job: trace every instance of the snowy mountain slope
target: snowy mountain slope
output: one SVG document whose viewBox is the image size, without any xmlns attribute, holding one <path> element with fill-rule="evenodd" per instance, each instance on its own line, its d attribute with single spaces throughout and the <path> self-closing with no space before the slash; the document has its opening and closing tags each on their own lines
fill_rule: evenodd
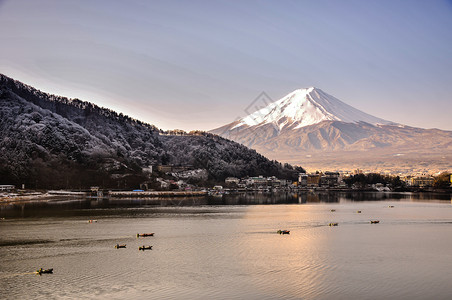
<svg viewBox="0 0 452 300">
<path fill-rule="evenodd" d="M 436 163 L 439 158 L 438 167 L 443 166 L 447 169 L 449 165 L 443 157 L 452 157 L 452 132 L 433 129 L 428 130 L 401 125 L 372 116 L 354 108 L 316 88 L 309 88 L 295 91 L 275 102 L 237 121 L 213 130 L 211 132 L 243 144 L 248 147 L 255 149 L 270 158 L 300 164 L 309 168 L 326 168 L 333 165 L 340 169 L 346 169 L 350 166 L 354 166 L 359 156 L 368 158 L 361 160 L 361 165 L 366 164 L 373 168 L 371 161 L 395 161 L 393 154 L 398 158 L 406 158 L 405 154 L 410 153 L 412 157 L 416 157 L 415 152 L 424 155 L 435 154 L 438 159 L 434 161 L 429 160 L 431 165 Z M 384 163 L 384 168 L 397 169 L 398 163 L 394 162 L 391 167 Z M 411 161 L 404 164 L 409 168 L 416 165 L 416 161 Z M 336 161 L 342 161 L 342 165 L 337 165 Z"/>
<path fill-rule="evenodd" d="M 152 164 L 171 164 L 207 168 L 210 180 L 221 180 L 229 176 L 277 175 L 283 177 L 293 177 L 294 171 L 283 167 L 279 163 L 268 160 L 257 152 L 239 144 L 209 133 L 175 137 L 162 135 L 158 128 L 105 108 L 101 108 L 88 102 L 47 94 L 0 74 L 0 182 L 19 185 L 24 183 L 29 187 L 52 188 L 88 187 L 94 185 L 106 187 L 137 187 L 137 183 L 142 182 L 147 179 L 142 170 Z"/>
<path fill-rule="evenodd" d="M 279 100 L 243 118 L 236 123 L 232 129 L 244 126 L 261 126 L 267 124 L 274 124 L 280 130 L 285 127 L 289 127 L 295 129 L 319 123 L 323 121 L 339 121 L 351 123 L 364 122 L 371 124 L 391 124 L 391 122 L 372 116 L 352 107 L 347 104 L 315 87 L 303 89 L 298 89 Z"/>
</svg>

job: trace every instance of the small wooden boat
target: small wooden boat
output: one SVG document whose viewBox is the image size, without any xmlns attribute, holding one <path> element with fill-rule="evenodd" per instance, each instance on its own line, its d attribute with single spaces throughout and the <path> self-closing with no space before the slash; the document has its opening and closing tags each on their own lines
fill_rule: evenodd
<svg viewBox="0 0 452 300">
<path fill-rule="evenodd" d="M 337 210 L 335 209 L 331 209 L 331 212 L 335 212 Z"/>
<path fill-rule="evenodd" d="M 154 236 L 154 233 L 141 233 L 143 234 L 137 233 L 137 237 L 145 237 Z"/>
<path fill-rule="evenodd" d="M 373 224 L 377 224 L 381 221 L 377 220 L 371 220 L 370 223 Z"/>
<path fill-rule="evenodd" d="M 89 220 L 88 223 L 97 223 L 97 220 Z"/>
<path fill-rule="evenodd" d="M 392 205 L 387 206 L 390 208 L 394 208 L 394 206 Z"/>
<path fill-rule="evenodd" d="M 278 230 L 277 233 L 281 235 L 282 234 L 290 234 L 290 231 L 288 230 Z"/>
<path fill-rule="evenodd" d="M 152 250 L 152 246 L 146 246 L 142 245 L 144 246 L 139 247 L 139 250 L 143 250 L 141 251 L 148 250 Z"/>
<path fill-rule="evenodd" d="M 331 222 L 333 223 L 329 223 L 329 226 L 338 226 L 338 223 L 336 222 Z"/>
<path fill-rule="evenodd" d="M 361 213 L 361 210 L 358 210 L 357 213 Z"/>
<path fill-rule="evenodd" d="M 115 247 L 117 249 L 122 248 L 126 248 L 126 244 L 120 245 L 121 244 L 116 244 Z"/>
<path fill-rule="evenodd" d="M 41 268 L 37 270 L 36 273 L 40 275 L 43 274 L 53 274 L 53 268 L 47 269 L 43 269 Z"/>
</svg>

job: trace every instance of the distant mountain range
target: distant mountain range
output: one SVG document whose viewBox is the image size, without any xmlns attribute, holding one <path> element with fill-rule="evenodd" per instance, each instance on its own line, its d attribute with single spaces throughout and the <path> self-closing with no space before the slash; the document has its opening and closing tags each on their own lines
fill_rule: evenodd
<svg viewBox="0 0 452 300">
<path fill-rule="evenodd" d="M 239 120 L 210 131 L 210 132 L 232 140 L 254 149 L 270 158 L 302 165 L 309 170 L 353 170 L 359 168 L 371 171 L 410 172 L 452 170 L 452 132 L 435 129 L 425 129 L 410 127 L 375 117 L 354 108 L 317 88 L 313 88 L 299 89 Z"/>
<path fill-rule="evenodd" d="M 99 107 L 89 102 L 47 94 L 27 85 L 0 74 L 0 184 L 25 185 L 30 188 L 84 188 L 94 185 L 105 187 L 136 188 L 140 182 L 149 179 L 144 171 L 151 165 L 173 165 L 207 169 L 211 181 L 220 181 L 229 176 L 241 177 L 262 175 L 269 176 L 274 175 L 288 179 L 296 178 L 297 172 L 290 165 L 282 166 L 279 162 L 269 160 L 257 152 L 239 144 L 209 133 L 197 132 L 180 136 L 166 134 L 155 126 L 144 123 L 108 109 Z"/>
</svg>

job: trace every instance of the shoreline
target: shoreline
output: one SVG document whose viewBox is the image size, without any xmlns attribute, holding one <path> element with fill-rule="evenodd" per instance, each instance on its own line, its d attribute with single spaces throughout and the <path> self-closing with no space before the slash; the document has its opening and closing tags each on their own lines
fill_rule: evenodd
<svg viewBox="0 0 452 300">
<path fill-rule="evenodd" d="M 74 200 L 97 199 L 120 199 L 133 197 L 134 198 L 142 198 L 147 199 L 181 197 L 191 197 L 208 196 L 207 191 L 193 191 L 189 192 L 185 191 L 149 191 L 145 192 L 119 191 L 111 192 L 101 197 L 93 196 L 87 193 L 78 192 L 60 191 L 57 193 L 51 191 L 44 193 L 34 192 L 21 195 L 11 193 L 0 197 L 0 205 L 16 203 L 23 203 L 41 201 L 39 202 Z"/>
<path fill-rule="evenodd" d="M 6 205 L 16 203 L 42 202 L 76 200 L 104 200 L 140 199 L 185 198 L 196 197 L 221 196 L 225 194 L 234 195 L 245 193 L 262 193 L 269 194 L 281 192 L 304 193 L 364 193 L 399 194 L 411 193 L 416 194 L 431 194 L 452 195 L 452 189 L 415 189 L 391 191 L 378 191 L 370 189 L 318 189 L 301 188 L 297 189 L 274 191 L 267 191 L 255 189 L 249 190 L 225 190 L 221 193 L 213 195 L 206 191 L 119 191 L 112 191 L 105 195 L 99 197 L 90 195 L 89 193 L 64 191 L 60 191 L 57 193 L 52 193 L 52 191 L 44 192 L 34 192 L 22 194 L 23 195 L 14 193 L 6 194 L 0 196 L 0 205 Z"/>
</svg>

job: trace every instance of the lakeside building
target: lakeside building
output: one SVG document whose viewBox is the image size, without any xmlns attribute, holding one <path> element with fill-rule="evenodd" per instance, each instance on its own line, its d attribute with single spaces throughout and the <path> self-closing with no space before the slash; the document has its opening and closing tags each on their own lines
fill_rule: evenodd
<svg viewBox="0 0 452 300">
<path fill-rule="evenodd" d="M 11 191 L 15 189 L 15 186 L 13 185 L 0 185 L 0 191 Z"/>
<path fill-rule="evenodd" d="M 327 171 L 324 173 L 311 173 L 313 174 L 300 173 L 298 179 L 298 186 L 301 187 L 338 187 L 342 181 L 341 176 L 339 172 L 333 172 Z"/>
<path fill-rule="evenodd" d="M 265 177 L 261 175 L 262 176 L 254 177 L 250 177 L 241 179 L 233 177 L 230 177 L 226 178 L 225 183 L 229 184 L 233 183 L 237 184 L 237 186 L 241 188 L 250 187 L 271 187 L 275 188 L 285 186 L 287 186 L 291 184 L 291 180 L 279 179 L 275 176 Z"/>
<path fill-rule="evenodd" d="M 423 175 L 421 176 L 412 177 L 410 180 L 410 184 L 411 186 L 422 187 L 428 187 L 433 186 L 434 180 L 433 176 Z"/>
<path fill-rule="evenodd" d="M 339 185 L 339 180 L 340 174 L 337 172 L 332 172 L 326 171 L 321 177 L 321 183 L 320 181 L 321 186 L 336 187 Z"/>
<path fill-rule="evenodd" d="M 307 178 L 307 187 L 316 187 L 320 186 L 320 181 L 321 175 L 319 174 L 309 174 Z"/>
<path fill-rule="evenodd" d="M 267 186 L 276 187 L 282 186 L 287 184 L 285 180 L 280 180 L 274 176 L 272 176 L 267 178 Z"/>
<path fill-rule="evenodd" d="M 239 179 L 235 177 L 229 177 L 225 179 L 225 183 L 228 184 L 237 184 L 237 186 L 240 182 L 240 179 Z"/>
<path fill-rule="evenodd" d="M 247 185 L 266 185 L 267 181 L 267 179 L 262 176 L 258 176 L 260 177 L 250 177 L 247 181 Z"/>
<path fill-rule="evenodd" d="M 308 176 L 306 173 L 299 173 L 298 182 L 300 187 L 305 187 L 307 186 Z"/>
</svg>

